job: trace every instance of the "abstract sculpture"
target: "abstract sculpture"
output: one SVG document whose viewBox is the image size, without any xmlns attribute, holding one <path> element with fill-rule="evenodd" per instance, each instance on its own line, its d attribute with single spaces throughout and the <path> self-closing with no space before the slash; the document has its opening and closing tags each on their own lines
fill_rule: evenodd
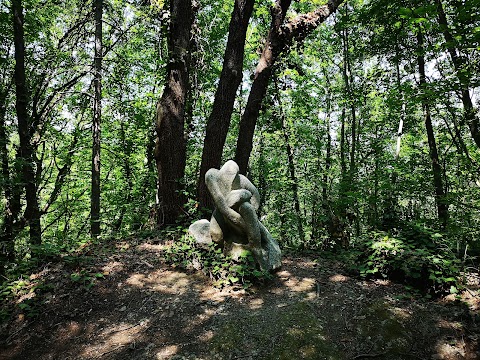
<svg viewBox="0 0 480 360">
<path fill-rule="evenodd" d="M 259 220 L 256 212 L 259 207 L 260 196 L 255 186 L 244 176 L 240 174 L 238 166 L 235 162 L 230 160 L 219 169 L 210 169 L 205 176 L 206 184 L 215 204 L 215 209 L 210 221 L 203 219 L 192 224 L 189 229 L 190 234 L 201 244 L 208 244 L 213 241 L 222 247 L 225 254 L 237 258 L 245 250 L 251 251 L 256 261 L 262 270 L 270 271 L 278 269 L 281 265 L 281 252 L 278 244 Z"/>
</svg>

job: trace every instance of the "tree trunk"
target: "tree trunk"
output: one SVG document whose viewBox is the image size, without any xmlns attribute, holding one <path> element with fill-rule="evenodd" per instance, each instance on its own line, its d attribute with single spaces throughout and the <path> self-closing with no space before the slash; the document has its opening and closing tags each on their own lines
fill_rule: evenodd
<svg viewBox="0 0 480 360">
<path fill-rule="evenodd" d="M 14 261 L 14 247 L 13 224 L 14 220 L 18 215 L 18 209 L 15 211 L 12 206 L 12 197 L 13 193 L 12 184 L 10 177 L 10 169 L 8 151 L 8 140 L 6 130 L 5 118 L 6 116 L 6 99 L 8 92 L 8 86 L 0 95 L 0 155 L 1 167 L 0 188 L 3 190 L 6 202 L 5 203 L 5 214 L 3 220 L 3 227 L 0 231 L 0 265 L 3 261 L 1 260 Z M 3 271 L 3 266 L 0 267 L 0 275 Z"/>
<path fill-rule="evenodd" d="M 94 237 L 100 235 L 100 156 L 101 132 L 102 88 L 102 68 L 103 48 L 102 39 L 103 41 L 102 30 L 103 0 L 95 0 L 94 7 L 95 29 L 94 82 L 94 102 L 92 130 L 92 162 L 91 195 L 91 235 Z"/>
<path fill-rule="evenodd" d="M 14 29 L 15 66 L 16 109 L 20 142 L 19 151 L 19 158 L 20 164 L 26 196 L 26 203 L 25 218 L 29 225 L 30 242 L 37 245 L 41 243 L 41 235 L 40 214 L 37 193 L 37 186 L 35 174 L 35 158 L 34 149 L 32 145 L 32 137 L 34 131 L 28 111 L 29 101 L 30 101 L 29 90 L 26 82 L 25 61 L 24 24 L 23 8 L 21 0 L 12 0 L 12 6 Z"/>
<path fill-rule="evenodd" d="M 425 93 L 427 90 L 427 84 L 425 72 L 424 46 L 423 34 L 420 29 L 417 29 L 417 34 L 418 52 L 417 59 L 419 72 L 420 88 L 425 119 L 425 124 L 430 152 L 430 156 L 432 163 L 433 179 L 435 191 L 435 198 L 438 214 L 438 218 L 443 228 L 446 228 L 448 217 L 448 206 L 446 202 L 446 195 L 443 187 L 442 170 L 439 161 L 438 153 L 432 124 L 429 101 Z"/>
<path fill-rule="evenodd" d="M 350 108 L 350 112 L 352 120 L 351 129 L 351 138 L 350 161 L 350 165 L 348 174 L 349 182 L 353 185 L 353 180 L 355 172 L 356 132 L 356 122 L 357 124 L 356 115 L 355 101 L 351 87 L 351 68 L 349 55 L 348 51 L 349 45 L 348 30 L 344 29 L 342 33 L 343 51 L 343 63 L 342 72 L 348 104 Z M 346 16 L 348 19 L 348 12 Z"/>
<path fill-rule="evenodd" d="M 322 195 L 322 206 L 326 217 L 330 208 L 329 203 L 327 191 L 329 180 L 329 175 L 331 167 L 332 161 L 331 155 L 332 139 L 330 131 L 331 131 L 331 99 L 330 86 L 329 80 L 327 80 L 328 90 L 326 108 L 327 112 L 326 121 L 327 139 L 326 148 L 325 169 L 323 178 Z"/>
<path fill-rule="evenodd" d="M 190 37 L 193 20 L 193 12 L 191 0 L 170 0 L 171 19 L 168 42 L 169 52 L 169 61 L 167 66 L 166 85 L 161 98 L 157 104 L 156 123 L 156 136 L 155 157 L 157 166 L 159 206 L 157 216 L 157 222 L 159 226 L 176 223 L 183 212 L 183 207 L 185 203 L 185 198 L 182 192 L 186 161 L 186 144 L 184 136 L 184 131 L 186 100 L 189 85 Z"/>
<path fill-rule="evenodd" d="M 222 71 L 216 93 L 212 111 L 208 120 L 206 130 L 206 136 L 204 142 L 198 187 L 198 200 L 200 204 L 200 208 L 212 208 L 212 203 L 208 191 L 205 184 L 205 174 L 211 168 L 220 168 L 223 149 L 230 124 L 231 117 L 238 87 L 242 79 L 243 63 L 246 34 L 250 17 L 252 13 L 255 0 L 236 0 L 230 22 L 228 39 L 225 52 Z"/>
<path fill-rule="evenodd" d="M 393 171 L 391 177 L 391 184 L 392 186 L 389 192 L 386 196 L 384 207 L 383 216 L 381 224 L 384 229 L 389 230 L 395 228 L 399 219 L 397 214 L 398 200 L 397 182 L 398 174 L 396 168 L 398 164 L 400 155 L 402 135 L 403 135 L 403 129 L 405 114 L 405 102 L 402 89 L 401 88 L 400 63 L 400 52 L 398 47 L 398 43 L 396 43 L 395 50 L 396 81 L 398 91 L 400 95 L 401 106 L 399 122 L 397 134 L 395 154 L 394 162 L 395 162 Z"/>
<path fill-rule="evenodd" d="M 473 105 L 471 97 L 469 92 L 470 76 L 469 72 L 461 68 L 466 62 L 461 59 L 454 45 L 455 41 L 449 30 L 448 24 L 441 0 L 435 0 L 437 5 L 438 21 L 443 31 L 443 34 L 446 42 L 446 46 L 450 56 L 461 87 L 461 98 L 464 109 L 464 118 L 469 127 L 473 139 L 477 146 L 480 147 L 480 120 Z"/>
<path fill-rule="evenodd" d="M 277 0 L 272 10 L 272 21 L 262 54 L 256 68 L 254 80 L 250 92 L 245 109 L 240 121 L 240 126 L 235 156 L 235 160 L 239 166 L 241 174 L 245 174 L 246 172 L 251 151 L 253 147 L 253 137 L 257 119 L 260 111 L 263 99 L 265 97 L 273 66 L 281 52 L 288 52 L 294 40 L 299 44 L 315 29 L 333 13 L 344 0 L 330 0 L 327 5 L 323 5 L 311 13 L 299 15 L 283 25 L 286 13 L 292 0 Z"/>
<path fill-rule="evenodd" d="M 298 233 L 300 238 L 300 243 L 304 245 L 305 237 L 303 226 L 299 197 L 298 192 L 298 181 L 295 170 L 294 155 L 293 149 L 291 145 L 287 128 L 285 122 L 285 115 L 282 106 L 279 92 L 278 85 L 275 80 L 275 95 L 277 103 L 280 120 L 281 127 L 285 143 L 288 162 L 288 166 L 290 178 L 291 188 L 293 194 L 294 206 L 297 222 Z"/>
<path fill-rule="evenodd" d="M 125 202 L 121 205 L 119 217 L 115 221 L 113 227 L 115 231 L 119 231 L 121 229 L 126 212 L 128 207 L 132 201 L 133 182 L 133 178 L 132 169 L 130 164 L 131 152 L 131 147 L 126 138 L 125 127 L 124 123 L 125 122 L 121 121 L 120 126 L 120 141 L 124 150 L 123 159 L 123 167 L 125 179 L 127 185 L 125 197 Z"/>
</svg>

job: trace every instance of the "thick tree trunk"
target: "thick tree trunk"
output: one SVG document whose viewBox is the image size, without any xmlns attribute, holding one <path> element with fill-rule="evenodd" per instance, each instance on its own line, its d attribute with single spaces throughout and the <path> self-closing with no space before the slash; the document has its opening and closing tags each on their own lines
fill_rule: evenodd
<svg viewBox="0 0 480 360">
<path fill-rule="evenodd" d="M 25 64 L 24 21 L 22 0 L 13 0 L 12 5 L 14 32 L 15 64 L 16 111 L 17 115 L 20 144 L 19 149 L 19 158 L 20 164 L 26 196 L 26 203 L 25 218 L 29 225 L 30 241 L 34 244 L 41 244 L 41 235 L 40 214 L 37 193 L 37 186 L 35 174 L 35 156 L 32 144 L 33 130 L 28 110 L 30 96 L 26 81 Z"/>
<path fill-rule="evenodd" d="M 480 147 L 480 120 L 473 105 L 469 90 L 470 78 L 470 73 L 461 68 L 466 62 L 461 59 L 454 45 L 455 41 L 449 30 L 448 24 L 441 0 L 435 0 L 437 5 L 438 21 L 443 31 L 443 34 L 446 42 L 446 46 L 449 53 L 461 87 L 461 98 L 464 109 L 464 118 L 469 127 L 473 139 L 477 146 Z"/>
<path fill-rule="evenodd" d="M 100 160 L 101 138 L 101 129 L 102 93 L 102 68 L 103 48 L 102 39 L 103 41 L 102 30 L 103 0 L 95 0 L 94 6 L 95 28 L 94 83 L 94 101 L 92 129 L 92 165 L 91 192 L 91 235 L 94 237 L 100 235 Z"/>
<path fill-rule="evenodd" d="M 189 82 L 189 68 L 190 56 L 189 51 L 191 30 L 193 22 L 193 12 L 191 0 L 170 0 L 171 19 L 168 42 L 169 52 L 169 62 L 167 66 L 166 85 L 161 98 L 157 106 L 156 123 L 156 137 L 155 157 L 157 165 L 159 206 L 157 216 L 158 225 L 174 224 L 183 213 L 183 207 L 185 203 L 185 198 L 182 192 L 186 161 L 186 144 L 184 136 L 185 111 Z"/>
<path fill-rule="evenodd" d="M 272 21 L 262 54 L 256 68 L 254 80 L 250 92 L 245 109 L 240 121 L 240 126 L 236 149 L 235 160 L 239 166 L 241 174 L 245 174 L 246 172 L 251 151 L 253 147 L 253 137 L 257 119 L 260 111 L 263 99 L 266 94 L 268 85 L 272 72 L 272 68 L 281 52 L 288 52 L 294 40 L 299 44 L 315 29 L 333 13 L 344 0 L 330 0 L 327 5 L 323 5 L 316 10 L 310 13 L 300 15 L 294 18 L 287 23 L 283 24 L 286 12 L 292 0 L 278 0 L 272 9 Z"/>
<path fill-rule="evenodd" d="M 198 200 L 201 208 L 212 208 L 212 203 L 208 191 L 205 184 L 205 174 L 211 168 L 220 168 L 223 149 L 230 124 L 231 117 L 238 87 L 242 79 L 243 63 L 246 34 L 250 17 L 252 13 L 255 0 L 236 0 L 230 22 L 228 39 L 225 52 L 222 71 L 216 93 L 212 111 L 207 123 L 206 134 L 204 142 L 198 187 Z"/>
<path fill-rule="evenodd" d="M 422 103 L 424 111 L 426 132 L 427 132 L 428 143 L 430 152 L 430 156 L 432 163 L 433 179 L 435 191 L 435 198 L 438 214 L 438 218 L 443 228 L 446 227 L 448 219 L 448 206 L 446 202 L 446 195 L 443 187 L 442 170 L 439 161 L 438 153 L 432 124 L 429 101 L 425 94 L 427 84 L 425 72 L 425 61 L 423 53 L 424 49 L 423 43 L 424 45 L 423 34 L 419 28 L 417 34 L 418 51 L 417 60 L 418 64 L 420 89 L 422 93 Z"/>
</svg>

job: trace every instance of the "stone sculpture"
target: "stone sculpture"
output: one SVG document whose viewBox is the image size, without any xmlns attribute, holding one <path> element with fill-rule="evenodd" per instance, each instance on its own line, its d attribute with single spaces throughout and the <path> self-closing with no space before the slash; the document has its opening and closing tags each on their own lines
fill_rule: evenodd
<svg viewBox="0 0 480 360">
<path fill-rule="evenodd" d="M 192 224 L 189 229 L 190 234 L 201 244 L 209 244 L 213 241 L 223 248 L 225 254 L 237 259 L 243 250 L 250 250 L 262 270 L 272 271 L 278 269 L 281 265 L 281 252 L 278 244 L 259 220 L 256 212 L 259 207 L 260 196 L 255 186 L 244 176 L 240 174 L 238 166 L 234 161 L 230 160 L 219 169 L 210 169 L 205 176 L 206 184 L 216 206 L 210 221 L 203 219 Z"/>
</svg>

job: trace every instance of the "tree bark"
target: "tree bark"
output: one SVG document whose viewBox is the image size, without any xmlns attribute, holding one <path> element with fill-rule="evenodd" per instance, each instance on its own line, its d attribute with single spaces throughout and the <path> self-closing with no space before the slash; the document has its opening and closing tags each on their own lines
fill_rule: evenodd
<svg viewBox="0 0 480 360">
<path fill-rule="evenodd" d="M 26 203 L 25 218 L 29 225 L 30 240 L 32 244 L 41 244 L 41 233 L 40 214 L 37 193 L 37 186 L 35 172 L 35 158 L 34 149 L 32 145 L 32 138 L 34 129 L 31 123 L 31 118 L 28 111 L 30 96 L 26 80 L 25 63 L 24 22 L 23 8 L 21 0 L 13 0 L 12 5 L 14 32 L 15 64 L 16 109 L 20 142 L 19 151 L 19 158 L 21 170 L 26 196 Z"/>
<path fill-rule="evenodd" d="M 435 0 L 437 7 L 438 17 L 438 21 L 443 31 L 443 34 L 446 42 L 446 46 L 450 56 L 461 87 L 461 98 L 464 109 L 464 118 L 469 127 L 473 139 L 477 146 L 480 147 L 480 120 L 473 105 L 469 90 L 470 76 L 469 72 L 462 69 L 462 65 L 464 64 L 454 45 L 455 41 L 450 32 L 445 12 L 441 0 Z"/>
<path fill-rule="evenodd" d="M 427 88 L 427 84 L 425 72 L 425 61 L 423 53 L 424 49 L 424 43 L 422 29 L 417 29 L 417 35 L 418 51 L 417 60 L 419 72 L 419 78 L 420 88 L 425 119 L 425 125 L 427 134 L 430 156 L 432 163 L 433 179 L 435 191 L 435 198 L 439 220 L 443 228 L 446 227 L 448 219 L 448 206 L 446 202 L 446 196 L 443 185 L 442 175 L 442 171 L 439 160 L 435 137 L 432 124 L 429 101 L 426 94 Z"/>
<path fill-rule="evenodd" d="M 95 0 L 94 7 L 95 31 L 94 80 L 94 98 L 92 130 L 92 167 L 91 190 L 91 233 L 92 237 L 100 236 L 100 160 L 101 138 L 101 122 L 102 100 L 102 70 L 103 48 L 102 39 L 103 41 L 102 30 L 103 0 Z"/>
<path fill-rule="evenodd" d="M 257 119 L 259 114 L 263 99 L 265 97 L 273 66 L 281 53 L 289 50 L 294 40 L 299 44 L 315 29 L 332 14 L 334 13 L 343 0 L 330 0 L 327 5 L 323 5 L 311 13 L 299 15 L 291 20 L 287 23 L 283 24 L 288 7 L 290 6 L 291 0 L 277 0 L 272 10 L 272 20 L 270 28 L 262 54 L 256 68 L 254 80 L 250 92 L 245 109 L 240 121 L 240 126 L 236 149 L 235 160 L 239 166 L 241 174 L 245 174 L 246 172 L 251 151 L 253 147 L 253 137 Z"/>
<path fill-rule="evenodd" d="M 198 200 L 201 208 L 212 208 L 212 203 L 207 189 L 205 183 L 205 174 L 211 168 L 220 168 L 223 149 L 227 135 L 233 110 L 237 90 L 242 78 L 243 63 L 246 34 L 250 18 L 252 13 L 255 0 L 236 0 L 229 27 L 229 33 L 224 58 L 222 71 L 216 93 L 212 111 L 207 122 L 206 134 L 204 142 L 198 187 Z"/>
<path fill-rule="evenodd" d="M 169 61 L 167 66 L 166 85 L 161 98 L 157 104 L 156 123 L 156 136 L 155 157 L 157 166 L 159 206 L 157 216 L 157 222 L 159 226 L 176 223 L 180 215 L 182 215 L 185 198 L 182 192 L 186 161 L 186 144 L 184 136 L 184 131 L 186 100 L 189 85 L 190 37 L 193 20 L 193 12 L 191 0 L 170 0 L 171 19 L 168 43 L 169 53 Z"/>
</svg>

